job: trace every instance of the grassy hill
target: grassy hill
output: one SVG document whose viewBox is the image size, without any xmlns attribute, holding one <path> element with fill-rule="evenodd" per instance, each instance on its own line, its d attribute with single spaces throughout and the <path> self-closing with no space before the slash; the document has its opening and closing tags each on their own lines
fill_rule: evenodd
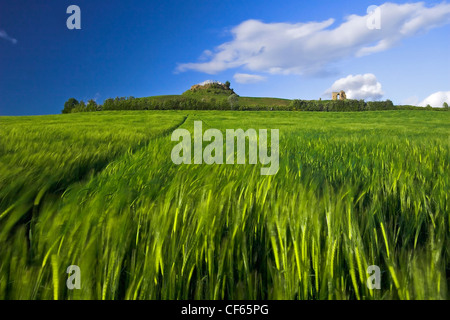
<svg viewBox="0 0 450 320">
<path fill-rule="evenodd" d="M 289 106 L 292 100 L 279 98 L 261 97 L 240 97 L 238 101 L 244 105 L 252 107 L 255 106 L 266 106 L 270 107 L 283 106 Z"/>
<path fill-rule="evenodd" d="M 395 106 L 390 100 L 382 101 L 369 101 L 349 99 L 345 100 L 307 100 L 293 99 L 295 100 L 269 97 L 241 97 L 234 92 L 229 83 L 223 84 L 219 82 L 207 82 L 204 84 L 194 85 L 190 89 L 179 95 L 163 95 L 138 98 L 130 97 L 120 97 L 106 99 L 102 105 L 86 106 L 84 102 L 77 103 L 71 107 L 67 107 L 67 103 L 71 100 L 76 100 L 72 98 L 65 104 L 63 113 L 87 112 L 101 110 L 211 110 L 270 111 L 323 111 L 327 112 L 360 111 L 403 110 L 425 110 L 448 111 L 448 108 L 426 108 L 411 106 Z M 230 99 L 233 95 L 234 99 Z"/>
<path fill-rule="evenodd" d="M 156 96 L 148 97 L 149 100 L 161 102 L 175 100 L 180 100 L 184 99 L 188 97 L 209 102 L 213 102 L 214 101 L 218 102 L 222 101 L 226 101 L 229 95 L 220 94 L 212 93 L 191 93 L 193 94 L 172 95 Z M 292 100 L 288 99 L 277 98 L 267 97 L 238 97 L 238 103 L 247 106 L 251 107 L 256 106 L 267 106 L 271 107 L 280 106 L 288 106 Z"/>
<path fill-rule="evenodd" d="M 195 85 L 180 95 L 165 95 L 136 98 L 133 97 L 125 98 L 106 99 L 102 107 L 103 110 L 139 110 L 180 109 L 184 110 L 191 109 L 209 110 L 214 109 L 229 110 L 230 106 L 229 97 L 235 94 L 237 99 L 232 109 L 244 108 L 248 109 L 263 108 L 279 108 L 288 107 L 293 100 L 267 97 L 241 97 L 236 94 L 233 89 L 221 84 L 212 83 L 204 85 Z"/>
<path fill-rule="evenodd" d="M 189 97 L 202 100 L 209 102 L 217 101 L 218 102 L 222 101 L 226 101 L 231 94 L 236 94 L 233 89 L 226 88 L 219 85 L 215 86 L 210 84 L 209 86 L 194 86 L 189 90 L 185 91 L 181 96 L 169 96 L 173 98 L 172 99 L 176 97 L 181 98 L 185 97 Z M 288 106 L 292 101 L 288 99 L 275 98 L 257 97 L 238 97 L 238 104 L 247 106 L 251 107 L 256 106 L 266 106 L 270 107 L 279 106 Z"/>
</svg>

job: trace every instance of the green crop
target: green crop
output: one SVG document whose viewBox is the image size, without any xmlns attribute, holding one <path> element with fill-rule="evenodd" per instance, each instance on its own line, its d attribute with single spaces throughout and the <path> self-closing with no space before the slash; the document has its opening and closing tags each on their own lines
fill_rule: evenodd
<svg viewBox="0 0 450 320">
<path fill-rule="evenodd" d="M 398 111 L 353 113 L 191 111 L 131 111 L 37 117 L 0 118 L 0 299 L 449 299 L 450 239 L 449 178 L 450 142 L 450 115 L 444 112 Z M 275 176 L 260 176 L 260 165 L 174 165 L 171 160 L 171 131 L 178 126 L 192 131 L 194 120 L 202 120 L 204 129 L 280 129 L 280 169 Z M 66 268 L 77 264 L 81 270 L 81 290 L 68 290 Z M 381 268 L 381 290 L 369 289 L 366 284 L 369 276 L 366 271 L 371 264 Z"/>
</svg>

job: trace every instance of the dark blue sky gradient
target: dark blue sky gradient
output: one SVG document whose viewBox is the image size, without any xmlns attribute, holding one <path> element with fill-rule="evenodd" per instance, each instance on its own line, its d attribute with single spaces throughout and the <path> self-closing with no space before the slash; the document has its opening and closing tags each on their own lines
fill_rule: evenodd
<svg viewBox="0 0 450 320">
<path fill-rule="evenodd" d="M 177 64 L 196 61 L 205 49 L 211 49 L 231 39 L 229 29 L 248 19 L 259 19 L 265 22 L 294 22 L 323 21 L 333 16 L 339 24 L 348 13 L 365 14 L 365 10 L 369 5 L 383 3 L 379 1 L 359 1 L 357 6 L 351 1 L 253 1 L 216 0 L 202 1 L 108 1 L 76 0 L 68 1 L 44 0 L 12 1 L 0 0 L 0 30 L 5 30 L 9 36 L 18 40 L 17 45 L 0 38 L 0 115 L 27 115 L 60 113 L 65 101 L 71 97 L 86 101 L 94 97 L 101 104 L 106 98 L 120 96 L 133 96 L 137 97 L 168 94 L 179 94 L 194 84 L 208 79 L 229 80 L 233 83 L 233 71 L 226 71 L 213 76 L 196 72 L 174 73 Z M 296 87 L 277 86 L 278 80 L 275 76 L 271 91 L 262 85 L 259 90 L 255 86 L 239 87 L 241 95 L 270 95 L 289 98 L 299 96 Z M 81 7 L 82 30 L 67 30 L 66 25 L 66 9 L 72 3 Z M 327 86 L 312 93 L 315 97 Z M 326 81 L 331 85 L 336 78 L 331 78 Z"/>
</svg>

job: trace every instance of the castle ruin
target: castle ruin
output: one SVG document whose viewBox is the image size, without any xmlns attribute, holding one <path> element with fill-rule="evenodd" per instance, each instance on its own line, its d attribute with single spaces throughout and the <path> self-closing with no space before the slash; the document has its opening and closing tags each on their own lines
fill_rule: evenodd
<svg viewBox="0 0 450 320">
<path fill-rule="evenodd" d="M 332 100 L 346 100 L 347 98 L 345 93 L 342 89 L 340 92 L 332 92 Z"/>
</svg>

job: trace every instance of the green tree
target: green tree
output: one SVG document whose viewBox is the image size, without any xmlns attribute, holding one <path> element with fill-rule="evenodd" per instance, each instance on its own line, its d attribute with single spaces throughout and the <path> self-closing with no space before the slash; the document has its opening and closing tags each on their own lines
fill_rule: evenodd
<svg viewBox="0 0 450 320">
<path fill-rule="evenodd" d="M 89 112 L 96 111 L 97 111 L 98 106 L 96 102 L 92 99 L 91 98 L 88 102 L 86 109 L 88 110 L 85 110 Z"/>
<path fill-rule="evenodd" d="M 235 94 L 234 93 L 230 95 L 227 99 L 229 104 L 232 110 L 234 108 L 238 105 L 239 97 Z"/>
<path fill-rule="evenodd" d="M 64 109 L 62 111 L 63 114 L 70 113 L 71 113 L 74 108 L 79 104 L 78 100 L 77 100 L 74 98 L 69 98 L 64 104 Z"/>
<path fill-rule="evenodd" d="M 80 103 L 74 107 L 71 111 L 73 113 L 82 112 L 86 112 L 86 105 L 84 101 L 80 101 Z"/>
<path fill-rule="evenodd" d="M 231 85 L 229 81 L 226 81 L 225 83 L 225 87 L 228 89 L 230 89 L 230 85 Z"/>
<path fill-rule="evenodd" d="M 449 106 L 447 102 L 444 102 L 443 104 L 443 108 L 447 110 L 449 110 Z"/>
<path fill-rule="evenodd" d="M 114 99 L 110 98 L 109 98 L 105 100 L 103 105 L 103 109 L 106 110 L 113 110 L 114 106 Z"/>
</svg>

